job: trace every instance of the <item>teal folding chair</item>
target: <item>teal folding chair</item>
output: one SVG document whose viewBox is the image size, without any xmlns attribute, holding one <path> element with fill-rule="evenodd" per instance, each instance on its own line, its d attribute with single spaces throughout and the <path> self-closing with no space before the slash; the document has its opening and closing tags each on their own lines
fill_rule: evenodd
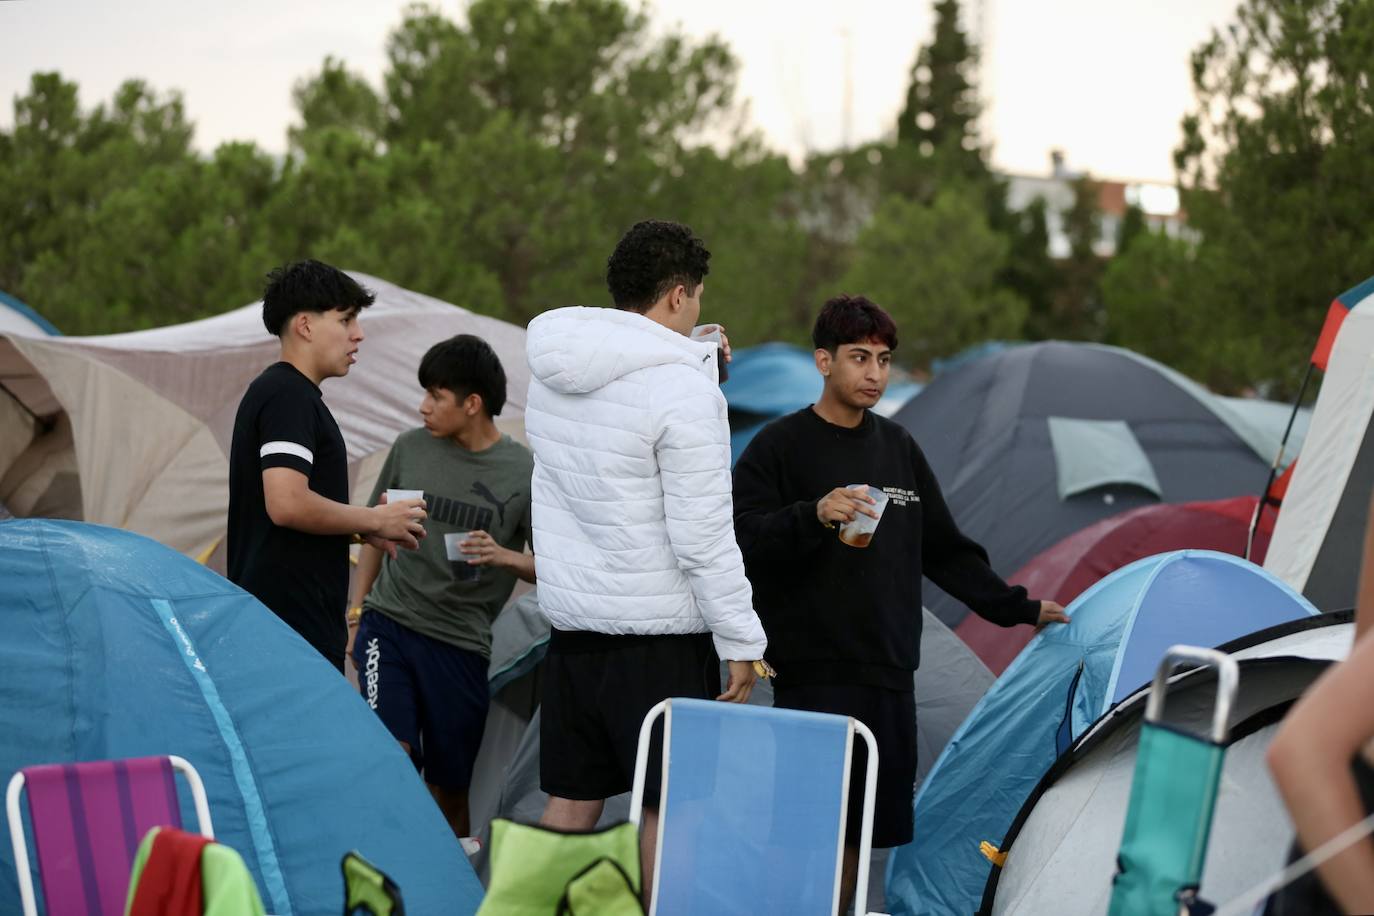
<svg viewBox="0 0 1374 916">
<path fill-rule="evenodd" d="M 1192 912 L 1196 905 L 1229 731 L 1228 721 L 1238 685 L 1238 666 L 1233 658 L 1216 650 L 1174 645 L 1165 653 L 1153 680 L 1140 733 L 1132 786 L 1109 909 L 1110 916 L 1155 916 L 1159 914 Z M 1180 662 L 1216 668 L 1218 683 L 1210 735 L 1195 735 L 1161 722 L 1169 677 Z"/>
<path fill-rule="evenodd" d="M 796 916 L 833 916 L 838 904 L 852 752 L 856 732 L 867 744 L 868 754 L 854 913 L 865 916 L 878 757 L 874 736 L 862 722 L 844 716 L 689 699 L 670 699 L 649 711 L 641 728 L 631 803 L 631 820 L 640 823 L 652 726 L 663 717 L 663 771 L 650 916 L 669 916 L 786 913 Z"/>
</svg>

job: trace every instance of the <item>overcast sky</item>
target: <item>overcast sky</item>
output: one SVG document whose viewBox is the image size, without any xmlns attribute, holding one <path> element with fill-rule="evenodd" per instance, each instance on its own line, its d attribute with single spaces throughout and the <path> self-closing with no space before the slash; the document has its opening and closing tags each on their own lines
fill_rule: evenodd
<svg viewBox="0 0 1374 916">
<path fill-rule="evenodd" d="M 286 128 L 293 119 L 290 88 L 332 54 L 378 84 L 384 68 L 384 42 L 407 3 L 396 0 L 0 0 L 0 127 L 13 125 L 12 97 L 25 92 L 32 72 L 53 69 L 79 84 L 83 106 L 106 99 L 125 78 L 142 77 L 158 90 L 181 89 L 201 148 L 208 150 L 226 139 L 248 139 L 275 153 L 285 149 Z M 999 169 L 1042 175 L 1052 148 L 1064 148 L 1070 165 L 1102 177 L 1172 181 L 1171 151 L 1177 142 L 1179 120 L 1191 104 L 1187 57 L 1212 28 L 1229 20 L 1238 0 L 983 0 L 985 129 Z M 739 96 L 772 146 L 796 156 L 810 149 L 833 149 L 847 138 L 858 143 L 887 134 L 900 108 L 916 47 L 930 38 L 932 17 L 928 0 L 655 0 L 650 6 L 659 30 L 677 26 L 692 35 L 720 34 L 741 61 Z M 465 4 L 447 0 L 440 8 L 459 16 Z M 975 26 L 974 4 L 965 0 L 971 28 Z"/>
</svg>

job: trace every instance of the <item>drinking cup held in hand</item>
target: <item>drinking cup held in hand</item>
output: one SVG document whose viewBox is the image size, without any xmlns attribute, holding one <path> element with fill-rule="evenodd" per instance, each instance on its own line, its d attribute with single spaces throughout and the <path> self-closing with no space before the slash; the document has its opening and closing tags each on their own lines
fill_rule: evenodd
<svg viewBox="0 0 1374 916">
<path fill-rule="evenodd" d="M 463 553 L 460 546 L 463 542 L 469 538 L 472 532 L 451 532 L 444 535 L 445 552 L 455 580 L 460 581 L 476 581 L 480 579 L 482 567 L 473 565 L 469 561 L 470 555 Z"/>
<path fill-rule="evenodd" d="M 869 506 L 879 517 L 874 518 L 860 512 L 856 513 L 854 520 L 843 524 L 839 530 L 839 538 L 846 545 L 857 548 L 866 548 L 870 544 L 888 501 L 888 495 L 879 488 L 865 484 L 849 484 L 846 488 L 864 491 L 875 501 Z"/>
<path fill-rule="evenodd" d="M 716 361 L 718 372 L 718 381 L 722 383 L 728 380 L 728 365 L 725 359 L 723 345 L 722 332 L 719 325 L 704 325 L 693 329 L 691 339 L 701 342 L 713 342 L 717 345 Z"/>
</svg>

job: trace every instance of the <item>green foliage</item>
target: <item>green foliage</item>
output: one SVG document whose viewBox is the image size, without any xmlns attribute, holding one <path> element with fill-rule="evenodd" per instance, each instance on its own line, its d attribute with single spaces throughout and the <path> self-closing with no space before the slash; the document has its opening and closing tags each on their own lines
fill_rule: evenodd
<svg viewBox="0 0 1374 916">
<path fill-rule="evenodd" d="M 1082 340 L 1100 340 L 1105 319 L 1103 312 L 1099 284 L 1104 264 L 1094 248 L 1101 236 L 1101 216 L 1099 206 L 1100 185 L 1085 174 L 1073 181 L 1074 203 L 1064 215 L 1064 229 L 1070 244 L 1069 255 L 1060 266 L 1059 282 L 1052 298 L 1050 327 L 1054 333 L 1067 339 Z"/>
<path fill-rule="evenodd" d="M 1173 302 L 1152 299 L 1155 309 L 1189 308 L 1203 316 L 1198 327 L 1209 346 L 1160 341 L 1152 354 L 1214 386 L 1233 389 L 1258 384 L 1281 396 L 1293 393 L 1332 297 L 1374 271 L 1374 237 L 1366 230 L 1370 188 L 1374 187 L 1374 5 L 1360 0 L 1245 0 L 1236 11 L 1234 22 L 1211 36 L 1192 56 L 1192 73 L 1197 107 L 1183 122 L 1184 140 L 1176 154 L 1184 207 L 1197 242 L 1191 255 L 1194 269 L 1168 282 Z M 1154 278 L 1143 289 L 1159 290 L 1162 278 Z M 1106 298 L 1116 324 L 1117 301 Z"/>
<path fill-rule="evenodd" d="M 620 233 L 637 219 L 664 215 L 691 223 L 716 253 L 711 294 L 738 326 L 736 340 L 787 335 L 796 311 L 808 240 L 797 222 L 796 176 L 742 130 L 732 102 L 736 63 L 723 43 L 651 31 L 647 14 L 618 0 L 476 0 L 460 23 L 427 6 L 410 7 L 387 41 L 389 67 L 376 88 L 331 57 L 292 90 L 300 120 L 289 131 L 289 156 L 276 162 L 249 144 L 229 144 L 207 159 L 194 154 L 179 96 L 158 97 L 140 82 L 127 83 L 112 102 L 83 113 L 74 85 L 41 73 L 16 104 L 15 130 L 0 134 L 0 203 L 11 216 L 0 235 L 0 286 L 34 303 L 68 333 L 95 333 L 188 320 L 252 300 L 268 267 L 303 255 L 323 258 L 520 324 L 551 305 L 604 302 L 604 262 Z M 693 140 L 706 132 L 723 139 L 715 148 Z"/>
<path fill-rule="evenodd" d="M 1059 336 L 1052 312 L 1055 292 L 1060 282 L 1059 270 L 1049 256 L 1049 238 L 1047 204 L 1043 198 L 1037 197 L 1020 213 L 1007 213 L 1007 219 L 1014 221 L 1007 233 L 1010 240 L 1010 249 L 999 279 L 1002 286 L 1024 301 L 1027 307 L 1027 317 L 1023 335 L 1032 340 L 1047 339 Z"/>
<path fill-rule="evenodd" d="M 925 368 L 936 357 L 953 353 L 985 340 L 1018 337 L 1026 319 L 1026 303 L 996 283 L 997 269 L 1007 260 L 1010 244 L 987 224 L 979 196 L 954 187 L 941 191 L 929 205 L 895 196 L 886 198 L 858 240 L 853 264 L 840 284 L 845 290 L 865 294 L 888 310 L 899 325 L 903 361 Z"/>
<path fill-rule="evenodd" d="M 734 99 L 737 62 L 723 43 L 650 27 L 647 10 L 624 0 L 473 0 L 456 19 L 431 6 L 409 7 L 387 39 L 387 69 L 375 85 L 331 57 L 290 88 L 299 114 L 282 158 L 238 142 L 198 155 L 180 97 L 130 79 L 109 99 L 84 108 L 75 85 L 52 73 L 38 73 L 14 102 L 13 127 L 0 134 L 0 287 L 30 302 L 68 333 L 99 333 L 190 320 L 252 300 L 270 266 L 303 256 L 319 257 L 520 324 L 550 306 L 605 303 L 604 262 L 619 235 L 638 218 L 666 217 L 692 224 L 714 253 L 706 316 L 726 322 L 739 346 L 771 339 L 804 341 L 819 303 L 839 291 L 867 294 L 891 309 L 903 326 L 902 358 L 920 365 L 990 337 L 1105 339 L 1139 349 L 1222 390 L 1261 386 L 1282 395 L 1295 385 L 1330 298 L 1372 271 L 1374 238 L 1364 227 L 1374 170 L 1374 5 L 1362 0 L 1244 0 L 1231 24 L 1200 47 L 1192 59 L 1196 102 L 1176 157 L 1189 230 L 1181 240 L 1152 233 L 1138 210 L 1128 210 L 1109 264 L 1092 251 L 1099 234 L 1095 189 L 1086 178 L 1065 221 L 1072 254 L 1058 264 L 1049 259 L 1046 205 L 1011 213 L 978 131 L 977 50 L 959 25 L 959 0 L 934 0 L 935 30 L 915 58 L 905 104 L 889 139 L 813 156 L 798 170 L 748 131 Z"/>
<path fill-rule="evenodd" d="M 897 121 L 897 140 L 899 145 L 915 150 L 920 157 L 939 160 L 947 174 L 966 180 L 980 180 L 988 174 L 977 125 L 981 106 L 972 82 L 978 54 L 959 24 L 959 0 L 936 0 L 934 7 L 936 21 L 932 42 L 920 49 L 912 69 L 904 107 Z"/>
</svg>

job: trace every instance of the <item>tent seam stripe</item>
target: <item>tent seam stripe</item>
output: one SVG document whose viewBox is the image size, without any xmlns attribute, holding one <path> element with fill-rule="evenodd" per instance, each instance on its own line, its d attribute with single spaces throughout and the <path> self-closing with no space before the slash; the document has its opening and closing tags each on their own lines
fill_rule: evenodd
<svg viewBox="0 0 1374 916">
<path fill-rule="evenodd" d="M 173 643 L 173 648 L 182 659 L 200 691 L 229 754 L 232 773 L 244 803 L 245 817 L 256 855 L 275 912 L 283 916 L 292 916 L 291 904 L 274 844 L 267 826 L 265 807 L 247 759 L 245 748 L 229 714 L 219 696 L 217 688 L 195 649 L 190 637 L 177 621 L 171 603 L 164 599 L 151 598 L 150 603 L 158 614 Z"/>
</svg>

